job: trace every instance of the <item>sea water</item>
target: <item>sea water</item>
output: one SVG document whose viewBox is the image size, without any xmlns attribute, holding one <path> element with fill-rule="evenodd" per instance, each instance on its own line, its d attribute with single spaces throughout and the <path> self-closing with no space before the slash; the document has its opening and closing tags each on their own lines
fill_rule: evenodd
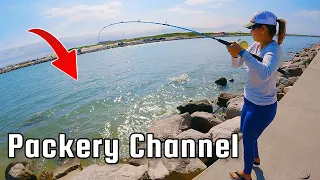
<svg viewBox="0 0 320 180">
<path fill-rule="evenodd" d="M 123 47 L 86 54 L 78 55 L 78 66 L 79 80 L 75 81 L 54 67 L 48 62 L 20 69 L 0 75 L 0 167 L 2 172 L 12 159 L 8 159 L 8 133 L 20 133 L 26 138 L 57 138 L 59 133 L 65 133 L 67 137 L 76 139 L 81 138 L 119 138 L 121 145 L 121 154 L 125 154 L 128 150 L 128 140 L 131 133 L 136 132 L 145 132 L 151 121 L 179 113 L 176 107 L 189 100 L 211 99 L 215 100 L 221 91 L 236 93 L 242 93 L 246 76 L 242 68 L 231 68 L 231 59 L 225 46 L 212 39 L 204 38 L 163 42 Z M 292 54 L 320 41 L 320 38 L 287 36 L 281 48 L 287 61 L 292 58 Z M 41 158 L 32 161 L 37 171 L 45 168 L 51 168 L 58 164 L 59 159 L 49 160 Z M 219 87 L 215 85 L 214 81 L 221 77 L 234 78 L 235 82 L 229 82 L 226 87 Z M 247 41 L 249 45 L 253 42 L 252 37 L 221 37 L 228 41 L 236 41 L 240 38 Z M 20 151 L 16 159 L 23 159 L 24 153 Z M 91 160 L 96 163 L 104 161 L 96 160 Z"/>
</svg>

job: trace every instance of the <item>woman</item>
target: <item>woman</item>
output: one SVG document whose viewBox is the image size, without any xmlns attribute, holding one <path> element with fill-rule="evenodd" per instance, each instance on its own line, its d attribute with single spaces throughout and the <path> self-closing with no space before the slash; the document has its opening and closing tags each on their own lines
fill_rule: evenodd
<svg viewBox="0 0 320 180">
<path fill-rule="evenodd" d="M 277 97 L 276 82 L 278 74 L 277 70 L 280 66 L 283 59 L 280 45 L 282 44 L 286 33 L 286 24 L 285 20 L 277 18 L 272 12 L 266 11 L 259 11 L 254 16 L 250 22 L 243 27 L 245 27 L 250 29 L 255 42 L 249 47 L 247 51 L 241 48 L 236 42 L 226 48 L 232 57 L 232 67 L 239 67 L 243 65 L 248 75 L 244 90 L 244 103 L 241 114 L 241 121 L 240 128 L 243 135 L 244 159 L 244 169 L 241 171 L 231 172 L 230 175 L 233 180 L 250 180 L 253 165 L 257 166 L 260 164 L 260 160 L 258 150 L 257 140 L 265 129 L 273 120 L 276 114 L 277 108 Z M 272 39 L 276 33 L 276 26 L 279 22 L 279 26 L 277 42 Z M 257 55 L 263 58 L 263 62 L 260 62 L 251 55 L 250 53 Z"/>
</svg>

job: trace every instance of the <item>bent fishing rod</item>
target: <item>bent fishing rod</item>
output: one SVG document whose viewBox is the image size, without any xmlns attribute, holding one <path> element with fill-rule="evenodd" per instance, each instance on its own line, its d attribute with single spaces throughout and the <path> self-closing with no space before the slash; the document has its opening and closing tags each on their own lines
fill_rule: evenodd
<svg viewBox="0 0 320 180">
<path fill-rule="evenodd" d="M 195 33 L 212 39 L 216 40 L 221 43 L 225 45 L 229 45 L 233 44 L 229 42 L 224 40 L 220 39 L 214 37 L 197 31 L 182 27 L 169 24 L 165 23 L 154 22 L 150 21 L 143 21 L 139 20 L 137 21 L 123 21 L 109 24 L 109 25 L 103 27 L 99 32 L 98 38 L 98 42 L 100 42 L 100 35 L 103 30 L 108 27 L 119 24 L 133 23 L 137 23 L 154 24 L 161 25 L 171 27 L 180 29 Z M 263 60 L 261 57 L 251 53 L 250 54 L 260 62 L 264 61 Z M 286 76 L 287 76 L 291 75 L 289 74 L 285 71 L 279 68 L 278 71 L 279 72 Z"/>
</svg>

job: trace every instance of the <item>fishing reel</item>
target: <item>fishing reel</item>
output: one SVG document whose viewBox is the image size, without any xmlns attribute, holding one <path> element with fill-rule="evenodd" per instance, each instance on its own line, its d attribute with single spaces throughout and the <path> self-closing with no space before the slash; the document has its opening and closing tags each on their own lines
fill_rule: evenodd
<svg viewBox="0 0 320 180">
<path fill-rule="evenodd" d="M 237 44 L 239 44 L 241 48 L 245 49 L 246 51 L 248 48 L 248 43 L 246 41 L 239 39 L 238 40 Z"/>
</svg>

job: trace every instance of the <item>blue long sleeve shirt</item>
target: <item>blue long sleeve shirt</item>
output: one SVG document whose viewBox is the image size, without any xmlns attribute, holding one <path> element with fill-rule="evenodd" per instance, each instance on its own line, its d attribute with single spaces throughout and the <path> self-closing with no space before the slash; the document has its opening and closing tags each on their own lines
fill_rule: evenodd
<svg viewBox="0 0 320 180">
<path fill-rule="evenodd" d="M 232 66 L 236 68 L 237 67 L 244 67 L 248 75 L 248 79 L 246 81 L 244 89 L 244 95 L 246 99 L 257 105 L 269 105 L 275 103 L 277 100 L 277 96 L 276 83 L 278 74 L 277 70 L 281 65 L 281 63 L 284 59 L 282 54 L 281 47 L 274 41 L 260 50 L 258 42 L 254 42 L 248 49 L 247 51 L 241 51 L 237 58 L 232 58 Z M 250 52 L 264 58 L 262 62 L 260 62 L 250 54 Z"/>
</svg>

